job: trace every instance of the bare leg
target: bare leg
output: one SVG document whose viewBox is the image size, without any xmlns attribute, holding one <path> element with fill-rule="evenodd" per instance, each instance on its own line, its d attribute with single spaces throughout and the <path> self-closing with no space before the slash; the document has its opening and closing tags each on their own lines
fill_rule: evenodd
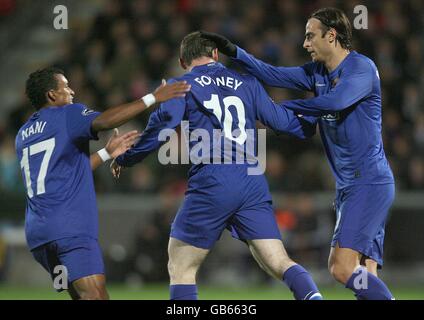
<svg viewBox="0 0 424 320">
<path fill-rule="evenodd" d="M 378 263 L 370 258 L 368 257 L 363 257 L 361 260 L 361 265 L 365 266 L 366 267 L 368 272 L 369 272 L 377 277 L 378 277 L 377 268 L 378 270 Z"/>
<path fill-rule="evenodd" d="M 349 289 L 353 291 L 358 300 L 390 300 L 394 299 L 393 296 L 385 283 L 376 276 L 377 270 L 377 263 L 370 259 L 363 259 L 362 254 L 354 250 L 347 248 L 340 248 L 338 244 L 336 247 L 331 249 L 329 260 L 329 270 L 335 279 L 343 284 Z M 356 270 L 361 267 L 361 265 L 362 260 L 366 267 L 361 270 Z"/>
<path fill-rule="evenodd" d="M 170 285 L 179 284 L 196 284 L 196 276 L 199 268 L 209 252 L 209 250 L 195 247 L 191 245 L 171 237 L 170 238 L 168 248 L 168 253 L 169 257 L 168 268 L 170 279 Z"/>
<path fill-rule="evenodd" d="M 281 280 L 284 272 L 296 263 L 289 258 L 283 244 L 281 240 L 275 239 L 261 239 L 259 240 L 248 240 L 248 244 L 253 256 L 263 270 L 276 279 Z"/>
<path fill-rule="evenodd" d="M 82 300 L 108 300 L 109 296 L 106 289 L 105 282 L 105 276 L 102 274 L 97 274 L 95 275 L 91 275 L 77 280 L 72 283 L 73 291 L 69 292 L 72 298 L 78 298 Z"/>
<path fill-rule="evenodd" d="M 330 273 L 335 279 L 345 285 L 349 279 L 354 271 L 360 266 L 360 260 L 362 255 L 358 252 L 354 250 L 347 248 L 340 248 L 337 243 L 336 247 L 331 248 L 328 265 Z"/>
<path fill-rule="evenodd" d="M 310 274 L 301 266 L 290 259 L 281 240 L 275 239 L 260 239 L 255 240 L 249 240 L 248 243 L 250 249 L 254 257 L 263 270 L 276 279 L 285 283 L 290 289 L 293 292 L 295 299 L 303 300 L 308 299 L 321 300 L 322 297 Z"/>
</svg>

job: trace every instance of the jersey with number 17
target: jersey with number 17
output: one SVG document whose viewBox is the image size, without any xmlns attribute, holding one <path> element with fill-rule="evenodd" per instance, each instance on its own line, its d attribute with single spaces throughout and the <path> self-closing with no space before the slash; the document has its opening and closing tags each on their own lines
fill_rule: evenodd
<svg viewBox="0 0 424 320">
<path fill-rule="evenodd" d="M 28 245 L 32 249 L 51 241 L 68 237 L 89 237 L 97 239 L 98 233 L 98 223 L 97 208 L 93 178 L 90 162 L 89 145 L 89 139 L 98 139 L 91 129 L 91 123 L 99 114 L 80 104 L 72 104 L 61 107 L 53 107 L 43 108 L 34 113 L 20 129 L 16 137 L 15 144 L 17 156 L 20 163 L 23 178 L 27 191 L 27 202 L 25 222 L 25 228 Z"/>
</svg>

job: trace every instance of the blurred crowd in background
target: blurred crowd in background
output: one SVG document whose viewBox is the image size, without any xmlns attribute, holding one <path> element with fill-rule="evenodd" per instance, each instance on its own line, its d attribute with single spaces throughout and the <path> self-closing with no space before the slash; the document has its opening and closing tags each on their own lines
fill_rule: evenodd
<svg viewBox="0 0 424 320">
<path fill-rule="evenodd" d="M 239 0 L 164 0 L 148 1 L 141 0 L 125 1 L 112 0 L 105 1 L 101 12 L 86 24 L 72 24 L 59 48 L 59 58 L 51 64 L 63 69 L 76 96 L 74 100 L 100 111 L 112 106 L 137 99 L 156 88 L 162 79 L 178 76 L 184 72 L 179 65 L 179 43 L 185 35 L 198 29 L 221 33 L 257 57 L 271 64 L 285 66 L 301 65 L 311 60 L 302 47 L 306 22 L 312 11 L 325 6 L 333 6 L 343 9 L 353 22 L 355 15 L 353 9 L 358 4 L 366 5 L 368 12 L 368 29 L 353 30 L 354 48 L 374 60 L 379 70 L 383 95 L 383 134 L 385 150 L 395 175 L 398 191 L 424 189 L 424 58 L 424 4 L 423 0 L 387 1 L 310 1 L 289 0 L 249 1 Z M 308 141 L 301 141 L 291 137 L 277 136 L 269 130 L 267 138 L 267 161 L 266 174 L 272 191 L 294 193 L 316 191 L 333 191 L 334 182 L 318 135 Z M 159 165 L 156 155 L 152 155 L 142 163 L 129 170 L 124 171 L 119 182 L 113 181 L 106 165 L 94 173 L 97 193 L 116 192 L 154 194 L 182 195 L 185 190 L 188 165 Z M 24 96 L 21 103 L 3 116 L 9 118 L 0 128 L 0 193 L 25 195 L 20 170 L 15 156 L 14 139 L 17 131 L 33 110 Z M 167 232 L 175 210 L 175 205 L 165 213 L 156 215 L 152 223 L 143 225 L 136 240 L 139 253 L 147 254 L 150 249 L 154 251 L 150 256 L 160 259 L 161 270 L 165 272 Z M 277 210 L 277 219 L 282 229 L 299 228 L 299 234 L 318 231 L 318 221 L 305 194 L 297 205 Z M 312 97 L 303 93 L 282 89 L 266 88 L 276 102 L 287 99 Z M 147 125 L 147 112 L 121 129 L 125 131 L 135 128 L 141 131 Z M 0 16 L 13 10 L 14 1 L 0 0 Z M 303 250 L 294 248 L 300 256 L 308 250 L 314 251 L 311 242 L 319 246 L 322 242 L 309 240 Z M 221 55 L 221 62 L 231 67 L 240 68 L 227 58 Z M 306 241 L 304 236 L 292 242 L 300 247 Z M 157 247 L 162 247 L 163 257 L 157 254 Z M 161 243 L 152 247 L 152 237 Z M 108 135 L 103 135 L 100 143 L 105 143 Z M 152 262 L 153 271 L 160 262 Z M 145 261 L 139 265 L 146 267 Z"/>
<path fill-rule="evenodd" d="M 188 32 L 201 29 L 221 33 L 259 58 L 274 65 L 295 66 L 308 62 L 309 58 L 302 47 L 305 24 L 310 13 L 323 5 L 333 5 L 345 10 L 353 22 L 354 16 L 353 7 L 360 3 L 368 7 L 368 29 L 354 30 L 354 49 L 374 59 L 379 69 L 383 94 L 383 134 L 386 152 L 394 171 L 398 190 L 419 189 L 424 188 L 424 62 L 423 19 L 424 3 L 418 0 L 404 1 L 249 1 L 249 5 L 245 5 L 245 1 L 200 1 L 190 0 L 168 1 L 112 1 L 105 2 L 103 11 L 92 19 L 91 24 L 81 26 L 72 25 L 60 48 L 60 59 L 51 62 L 64 70 L 76 95 L 75 100 L 99 110 L 139 98 L 159 85 L 162 78 L 169 78 L 184 73 L 178 64 L 179 43 Z M 272 133 L 268 134 L 267 175 L 273 191 L 309 191 L 332 190 L 334 185 L 319 138 L 304 142 Z M 112 183 L 106 169 L 97 173 L 97 192 L 117 191 L 155 193 L 165 185 L 185 178 L 186 167 L 161 166 L 154 155 L 145 162 L 137 166 L 124 176 L 119 184 Z M 14 137 L 18 129 L 33 110 L 24 98 L 22 103 L 16 106 L 8 116 L 7 126 L 2 128 L 0 147 L 0 189 L 22 190 L 19 167 L 14 157 Z M 280 89 L 268 88 L 270 95 L 277 101 L 302 97 L 308 97 L 301 93 Z M 127 126 L 143 130 L 149 115 L 145 114 Z M 230 61 L 222 56 L 223 63 L 238 68 Z"/>
</svg>

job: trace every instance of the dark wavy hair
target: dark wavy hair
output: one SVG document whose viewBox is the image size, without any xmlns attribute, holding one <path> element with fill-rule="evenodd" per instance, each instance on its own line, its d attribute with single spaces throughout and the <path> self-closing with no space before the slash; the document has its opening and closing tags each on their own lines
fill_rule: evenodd
<svg viewBox="0 0 424 320">
<path fill-rule="evenodd" d="M 352 28 L 349 20 L 346 15 L 342 10 L 335 8 L 328 7 L 330 8 L 322 8 L 314 12 L 310 17 L 319 20 L 322 24 L 322 37 L 324 37 L 327 31 L 334 27 L 337 33 L 336 39 L 340 44 L 342 48 L 350 50 L 352 49 Z"/>
<path fill-rule="evenodd" d="M 26 94 L 32 105 L 37 111 L 47 103 L 47 99 L 46 94 L 49 90 L 56 89 L 58 85 L 57 80 L 55 77 L 56 74 L 60 74 L 64 75 L 64 71 L 60 69 L 53 67 L 47 67 L 49 68 L 40 69 L 30 74 L 26 82 Z"/>
</svg>

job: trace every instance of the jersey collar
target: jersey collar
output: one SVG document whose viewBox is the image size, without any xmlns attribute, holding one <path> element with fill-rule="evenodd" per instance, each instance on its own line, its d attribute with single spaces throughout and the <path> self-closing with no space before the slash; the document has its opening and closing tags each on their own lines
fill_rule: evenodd
<svg viewBox="0 0 424 320">
<path fill-rule="evenodd" d="M 209 63 L 193 67 L 192 69 L 192 73 L 193 71 L 197 72 L 201 72 L 212 68 L 219 67 L 223 67 L 223 65 L 221 63 L 217 62 L 211 62 Z"/>
</svg>

